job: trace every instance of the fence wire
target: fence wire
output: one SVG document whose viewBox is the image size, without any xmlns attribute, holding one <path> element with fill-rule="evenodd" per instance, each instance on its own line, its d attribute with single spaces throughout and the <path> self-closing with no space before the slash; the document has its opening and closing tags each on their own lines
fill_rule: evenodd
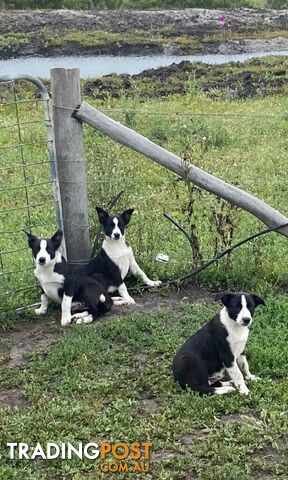
<svg viewBox="0 0 288 480">
<path fill-rule="evenodd" d="M 87 182 L 89 198 L 89 225 L 92 243 L 99 229 L 95 206 L 108 207 L 109 199 L 123 189 L 124 195 L 113 209 L 114 214 L 131 207 L 136 209 L 128 235 L 139 263 L 151 277 L 166 280 L 179 277 L 208 260 L 221 250 L 262 228 L 261 223 L 242 211 L 238 210 L 188 183 L 130 150 L 110 141 L 107 137 L 87 127 L 84 131 L 85 154 L 87 161 Z M 4 82 L 0 80 L 0 314 L 35 302 L 39 297 L 37 284 L 32 273 L 33 261 L 23 229 L 40 236 L 50 236 L 61 222 L 61 206 L 59 200 L 59 184 L 57 176 L 51 116 L 49 112 L 52 105 L 47 94 L 39 99 L 39 92 L 31 84 L 16 80 Z M 127 108 L 107 108 L 103 104 L 100 110 L 195 165 L 261 198 L 284 213 L 287 207 L 288 171 L 284 153 L 288 130 L 287 113 L 251 112 L 197 112 L 187 107 L 187 111 L 169 111 L 163 102 L 163 109 Z M 237 251 L 238 275 L 240 270 L 253 275 L 253 269 L 263 269 L 263 275 L 282 259 L 286 247 L 285 238 L 275 234 Z M 175 217 L 190 233 L 199 251 L 198 259 L 193 258 L 186 238 L 163 217 L 163 210 Z M 253 140 L 263 158 L 256 159 L 249 153 Z M 158 252 L 170 257 L 167 263 L 155 262 Z M 231 145 L 237 154 L 227 160 L 226 149 L 233 153 Z M 272 150 L 268 142 L 273 135 L 277 140 Z M 253 161 L 259 163 L 261 170 L 258 174 Z"/>
<path fill-rule="evenodd" d="M 47 90 L 41 82 L 36 79 L 28 78 L 23 81 L 17 78 L 3 81 L 3 76 L 0 80 L 0 270 L 0 315 L 17 307 L 31 303 L 35 298 L 35 290 L 39 288 L 32 273 L 33 261 L 24 230 L 31 231 L 36 235 L 50 235 L 57 225 L 61 226 L 61 208 L 58 191 L 58 181 L 56 171 L 50 101 Z"/>
</svg>

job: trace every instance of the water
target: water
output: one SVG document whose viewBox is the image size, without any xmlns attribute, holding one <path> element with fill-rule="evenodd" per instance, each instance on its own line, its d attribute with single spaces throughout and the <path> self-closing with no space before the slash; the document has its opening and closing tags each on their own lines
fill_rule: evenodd
<svg viewBox="0 0 288 480">
<path fill-rule="evenodd" d="M 10 74 L 17 73 L 28 74 L 43 78 L 50 78 L 50 69 L 55 67 L 70 68 L 79 68 L 81 73 L 81 78 L 96 77 L 114 73 L 119 73 L 136 74 L 141 72 L 146 69 L 154 68 L 171 65 L 173 63 L 179 63 L 184 60 L 192 62 L 199 62 L 211 64 L 222 64 L 234 61 L 238 61 L 243 62 L 248 59 L 272 55 L 281 55 L 288 56 L 288 51 L 271 51 L 269 52 L 260 52 L 225 55 L 220 54 L 202 55 L 178 56 L 171 55 L 143 56 L 107 56 L 109 55 L 81 57 L 75 56 L 51 57 L 33 57 L 5 60 L 0 61 L 0 74 Z"/>
</svg>

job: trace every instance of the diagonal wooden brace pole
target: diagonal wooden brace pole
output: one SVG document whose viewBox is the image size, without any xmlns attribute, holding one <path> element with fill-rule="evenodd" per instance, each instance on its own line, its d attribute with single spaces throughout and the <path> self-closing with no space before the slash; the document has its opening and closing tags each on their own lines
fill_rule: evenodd
<svg viewBox="0 0 288 480">
<path fill-rule="evenodd" d="M 73 113 L 74 118 L 86 123 L 97 130 L 105 134 L 115 141 L 138 152 L 193 183 L 199 187 L 208 191 L 247 211 L 259 219 L 265 224 L 270 227 L 275 227 L 284 224 L 288 222 L 288 218 L 278 211 L 249 193 L 242 190 L 200 169 L 185 161 L 176 155 L 159 146 L 133 130 L 110 118 L 93 107 L 88 103 L 84 101 Z M 276 231 L 288 237 L 288 226 Z"/>
</svg>

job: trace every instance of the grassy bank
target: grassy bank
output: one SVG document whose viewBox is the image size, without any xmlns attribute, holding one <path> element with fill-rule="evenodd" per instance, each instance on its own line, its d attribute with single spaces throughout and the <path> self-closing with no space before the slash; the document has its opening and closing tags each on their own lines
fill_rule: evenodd
<svg viewBox="0 0 288 480">
<path fill-rule="evenodd" d="M 203 53 L 235 53 L 255 50 L 254 40 L 262 39 L 257 45 L 258 51 L 286 50 L 287 46 L 287 16 L 282 11 L 266 10 L 264 15 L 262 9 L 230 8 L 226 10 L 209 10 L 209 5 L 204 5 L 204 9 L 164 10 L 118 10 L 113 12 L 92 10 L 88 13 L 70 10 L 27 10 L 6 12 L 5 9 L 0 15 L 0 58 L 7 58 L 23 56 L 84 55 L 95 54 L 125 55 L 173 54 L 179 55 Z M 251 42 L 245 43 L 248 38 Z M 273 43 L 273 38 L 278 40 Z"/>
<path fill-rule="evenodd" d="M 175 94 L 186 95 L 195 95 L 202 92 L 208 98 L 215 100 L 245 100 L 251 98 L 260 98 L 280 94 L 286 95 L 288 80 L 286 73 L 288 62 L 286 57 L 276 57 L 266 57 L 262 59 L 252 59 L 244 63 L 236 62 L 224 65 L 204 65 L 200 63 L 191 63 L 187 61 L 156 69 L 152 69 L 133 75 L 109 75 L 93 80 L 87 80 L 82 82 L 84 94 L 97 100 L 118 99 L 122 97 L 145 101 L 149 98 L 153 99 L 158 98 L 162 100 Z"/>
<path fill-rule="evenodd" d="M 145 49 L 159 54 L 167 52 L 178 54 L 192 55 L 218 52 L 220 44 L 229 41 L 241 41 L 247 38 L 269 40 L 277 38 L 287 38 L 287 28 L 265 28 L 250 26 L 235 31 L 231 28 L 203 28 L 198 27 L 194 33 L 183 33 L 176 31 L 173 25 L 166 25 L 162 27 L 148 30 L 150 31 L 135 28 L 122 32 L 115 32 L 93 29 L 80 29 L 58 26 L 51 28 L 46 26 L 36 30 L 0 34 L 0 58 L 6 58 L 36 55 L 47 56 L 51 55 L 102 54 L 120 55 L 137 53 L 138 54 L 145 54 Z"/>
</svg>

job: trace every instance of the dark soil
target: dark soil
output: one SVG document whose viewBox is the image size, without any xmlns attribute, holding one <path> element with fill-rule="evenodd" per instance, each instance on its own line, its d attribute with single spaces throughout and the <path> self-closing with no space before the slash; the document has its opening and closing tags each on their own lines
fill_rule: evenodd
<svg viewBox="0 0 288 480">
<path fill-rule="evenodd" d="M 30 407 L 29 406 L 29 402 L 21 391 L 17 389 L 0 389 L 0 402 L 1 408 L 6 407 L 16 408 L 14 407 L 21 408 L 21 409 Z"/>
<path fill-rule="evenodd" d="M 254 31 L 255 29 L 288 28 L 288 10 L 251 9 L 247 8 L 237 8 L 235 9 L 214 10 L 203 9 L 165 10 L 139 11 L 135 10 L 101 11 L 79 11 L 67 10 L 2 12 L 0 18 L 0 33 L 23 32 L 37 31 L 48 25 L 55 30 L 65 28 L 83 30 L 92 29 L 113 32 L 126 32 L 132 29 L 137 29 L 151 32 L 156 31 L 164 27 L 170 26 L 170 36 L 176 36 L 187 34 L 199 34 L 216 32 L 223 27 L 216 22 L 220 16 L 224 15 L 226 20 L 226 26 L 234 31 Z"/>
<path fill-rule="evenodd" d="M 258 97 L 264 97 L 268 95 L 284 93 L 288 82 L 287 70 L 288 60 L 284 58 L 278 58 L 269 62 L 264 62 L 259 59 L 254 59 L 244 64 L 239 62 L 222 65 L 210 65 L 190 63 L 186 61 L 166 67 L 146 70 L 136 75 L 110 75 L 90 81 L 84 82 L 83 93 L 89 97 L 104 100 L 110 97 L 118 98 L 124 95 L 140 98 L 152 98 L 157 97 L 164 98 L 174 94 L 184 95 L 188 93 L 191 86 L 206 93 L 209 97 L 223 97 L 228 100 L 242 99 Z"/>
<path fill-rule="evenodd" d="M 156 399 L 152 398 L 145 398 L 141 400 L 141 416 L 145 416 L 146 417 L 149 415 L 159 412 L 160 408 L 160 406 Z"/>
<path fill-rule="evenodd" d="M 247 424 L 256 423 L 260 421 L 261 421 L 259 415 L 256 414 L 251 412 L 246 412 L 248 413 L 234 413 L 223 415 L 220 418 L 220 424 L 229 424 L 237 422 Z"/>
<path fill-rule="evenodd" d="M 271 466 L 281 465 L 280 464 L 284 465 L 286 461 L 286 457 L 285 452 L 275 448 L 270 444 L 264 447 L 260 450 L 252 454 L 252 458 L 256 461 L 257 467 L 253 472 L 252 477 L 253 479 L 270 480 L 278 478 L 278 476 L 269 472 Z M 279 475 L 279 478 L 283 479 L 288 477 L 283 477 Z"/>
<path fill-rule="evenodd" d="M 3 368 L 19 366 L 28 362 L 30 353 L 43 351 L 52 342 L 60 337 L 69 335 L 69 328 L 60 328 L 60 310 L 56 310 L 56 315 L 53 311 L 53 320 L 49 319 L 48 314 L 44 317 L 35 317 L 28 319 L 21 319 L 17 325 L 16 329 L 8 332 L 2 335 L 0 347 L 0 365 Z M 141 294 L 133 294 L 137 304 L 130 306 L 114 306 L 110 313 L 99 321 L 109 321 L 110 318 L 135 314 L 146 314 L 157 311 L 167 309 L 175 309 L 182 301 L 197 302 L 212 302 L 212 295 L 195 285 L 188 285 L 178 290 L 175 289 L 162 293 L 150 291 L 146 291 Z M 138 352 L 140 362 L 146 359 Z M 58 320 L 54 321 L 55 315 Z"/>
<path fill-rule="evenodd" d="M 20 320 L 16 329 L 7 333 L 2 336 L 2 341 L 6 348 L 6 356 L 0 364 L 2 367 L 9 368 L 25 364 L 28 360 L 28 355 L 34 352 L 42 351 L 54 340 L 64 333 L 60 332 L 55 323 L 50 321 L 46 318 L 39 318 L 35 316 L 35 320 Z"/>
<path fill-rule="evenodd" d="M 239 52 L 281 50 L 287 49 L 288 40 L 280 35 L 288 29 L 288 10 L 272 10 L 239 8 L 227 10 L 217 10 L 195 9 L 154 11 L 74 11 L 70 10 L 1 12 L 0 17 L 0 34 L 7 38 L 13 37 L 17 41 L 3 42 L 4 46 L 0 50 L 0 58 L 7 58 L 24 56 L 79 55 L 93 55 L 108 54 L 113 55 L 156 54 L 219 53 L 235 53 Z M 107 36 L 107 41 L 88 44 L 79 35 L 75 41 L 61 41 L 54 45 L 54 38 L 62 39 L 65 33 L 72 30 L 85 33 L 98 31 L 119 34 L 117 39 Z M 129 42 L 125 41 L 128 33 L 140 31 L 141 42 L 137 41 L 137 35 L 130 37 Z M 221 15 L 225 15 L 225 26 L 219 24 L 217 20 Z M 265 39 L 266 31 L 275 33 L 274 38 Z M 49 28 L 52 34 L 47 35 L 44 28 Z M 26 41 L 17 42 L 21 38 Z"/>
<path fill-rule="evenodd" d="M 114 306 L 110 316 L 121 316 L 133 314 L 145 314 L 167 309 L 173 309 L 174 312 L 181 302 L 209 303 L 213 301 L 213 295 L 194 284 L 189 284 L 178 289 L 174 288 L 166 291 L 164 289 L 163 293 L 151 290 L 138 293 L 130 292 L 136 302 L 136 305 L 126 306 Z"/>
<path fill-rule="evenodd" d="M 210 432 L 210 428 L 205 428 L 203 429 L 198 429 L 194 430 L 190 433 L 187 433 L 184 435 L 179 439 L 179 443 L 182 445 L 186 445 L 195 444 L 195 442 L 207 441 L 207 436 Z"/>
<path fill-rule="evenodd" d="M 69 328 L 60 328 L 60 311 L 56 310 L 56 316 L 54 310 L 52 321 L 47 315 L 44 317 L 31 317 L 27 319 L 20 319 L 15 329 L 6 333 L 2 334 L 0 346 L 0 368 L 9 368 L 21 366 L 29 361 L 29 355 L 36 353 L 44 354 L 46 347 L 56 340 L 64 336 L 68 336 L 71 331 Z M 125 316 L 137 313 L 146 314 L 156 311 L 166 309 L 175 309 L 182 301 L 199 302 L 204 303 L 212 301 L 212 295 L 195 285 L 191 284 L 184 287 L 178 290 L 172 289 L 164 293 L 150 291 L 146 291 L 141 294 L 132 294 L 136 301 L 136 305 L 130 306 L 115 306 L 110 314 L 105 317 L 101 321 L 107 321 L 114 317 Z M 28 402 L 22 393 L 16 389 L 0 389 L 0 404 L 6 406 L 26 408 L 28 406 Z M 143 417 L 158 412 L 159 406 L 154 398 L 150 397 L 146 394 L 141 400 Z M 141 364 L 146 359 L 145 355 L 137 351 L 138 360 Z M 55 322 L 55 316 L 59 318 Z M 87 325 L 86 328 L 92 327 Z"/>
</svg>

